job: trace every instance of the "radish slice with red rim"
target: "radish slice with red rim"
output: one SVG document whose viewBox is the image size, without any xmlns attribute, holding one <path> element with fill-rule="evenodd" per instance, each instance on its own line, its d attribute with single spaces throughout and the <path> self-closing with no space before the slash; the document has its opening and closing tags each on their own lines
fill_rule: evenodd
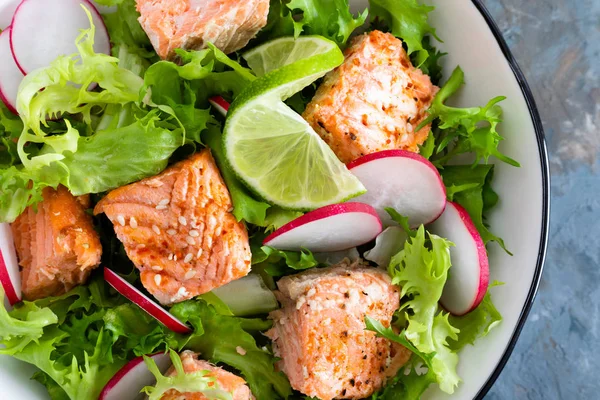
<svg viewBox="0 0 600 400">
<path fill-rule="evenodd" d="M 116 273 L 110 269 L 105 267 L 104 270 L 104 278 L 112 287 L 125 297 L 137 305 L 158 321 L 169 329 L 177 333 L 183 334 L 187 334 L 193 331 L 189 327 L 180 321 L 169 312 L 164 309 L 154 301 L 140 291 Z"/>
<path fill-rule="evenodd" d="M 455 315 L 463 315 L 475 309 L 481 302 L 486 294 L 489 282 L 489 266 L 487 253 L 484 242 L 466 210 L 456 203 L 448 202 L 444 213 L 432 224 L 427 228 L 432 232 L 453 242 L 456 245 L 450 248 L 450 252 L 452 263 L 440 302 L 445 309 Z"/>
<path fill-rule="evenodd" d="M 351 200 L 373 206 L 378 212 L 384 226 L 396 225 L 384 208 L 390 207 L 409 219 L 409 224 L 414 227 L 434 221 L 443 211 L 446 204 L 446 192 L 441 176 L 433 164 L 418 154 L 402 150 L 387 150 L 366 155 L 348 164 L 348 168 L 363 184 L 368 192 Z"/>
<path fill-rule="evenodd" d="M 9 223 L 0 223 L 0 280 L 8 301 L 10 305 L 14 305 L 22 300 L 22 287 L 20 271 L 17 259 L 13 238 L 12 231 Z"/>
<path fill-rule="evenodd" d="M 230 105 L 223 97 L 219 96 L 214 96 L 209 99 L 209 102 L 221 115 L 226 116 L 227 113 L 230 106 Z"/>
<path fill-rule="evenodd" d="M 0 99 L 8 107 L 10 111 L 16 114 L 17 113 L 16 106 L 17 95 L 19 86 L 24 77 L 14 60 L 12 54 L 10 47 L 10 33 L 11 29 L 10 27 L 0 33 L 0 61 Z"/>
<path fill-rule="evenodd" d="M 377 213 L 373 208 L 365 204 L 348 202 L 350 203 L 337 204 L 326 206 L 307 213 L 276 230 L 264 240 L 263 244 L 277 249 L 297 251 L 307 249 L 313 252 L 331 252 L 349 249 L 371 241 L 382 231 L 382 225 Z"/>
<path fill-rule="evenodd" d="M 0 0 L 0 30 L 5 30 L 10 26 L 13 16 L 21 1 L 22 0 Z M 3 60 L 5 58 L 0 58 Z"/>
<path fill-rule="evenodd" d="M 98 400 L 140 400 L 146 397 L 140 393 L 142 389 L 155 383 L 156 379 L 147 367 L 142 355 L 132 360 L 123 367 L 111 378 L 102 391 Z M 168 353 L 159 353 L 148 356 L 154 360 L 158 367 L 159 371 L 163 374 L 167 371 L 172 364 Z"/>
<path fill-rule="evenodd" d="M 77 52 L 76 42 L 82 29 L 90 29 L 90 23 L 84 7 L 89 11 L 95 28 L 94 45 L 94 52 L 110 54 L 110 39 L 102 18 L 92 3 L 87 0 L 23 0 L 16 10 L 12 21 L 10 37 L 11 49 L 15 60 L 20 70 L 25 74 L 39 68 L 46 67 L 60 55 L 68 56 Z"/>
</svg>

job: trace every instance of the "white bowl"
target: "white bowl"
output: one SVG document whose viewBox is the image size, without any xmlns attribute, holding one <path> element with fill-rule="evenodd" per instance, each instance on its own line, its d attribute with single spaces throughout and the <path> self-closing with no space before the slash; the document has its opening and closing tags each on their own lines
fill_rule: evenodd
<svg viewBox="0 0 600 400">
<path fill-rule="evenodd" d="M 502 163 L 497 163 L 493 188 L 499 193 L 501 201 L 491 214 L 489 220 L 493 232 L 503 238 L 514 256 L 510 257 L 493 244 L 490 249 L 491 279 L 505 282 L 505 286 L 493 288 L 493 299 L 505 320 L 487 337 L 464 349 L 460 356 L 459 373 L 464 381 L 452 397 L 433 388 L 423 396 L 427 399 L 463 399 L 482 398 L 492 385 L 509 358 L 533 302 L 542 272 L 547 240 L 549 211 L 549 178 L 547 154 L 541 122 L 530 90 L 520 70 L 502 38 L 500 32 L 479 0 L 426 0 L 437 7 L 431 15 L 431 22 L 444 42 L 438 47 L 449 54 L 443 58 L 444 76 L 448 77 L 455 66 L 459 64 L 464 69 L 467 85 L 462 89 L 457 105 L 481 105 L 494 96 L 504 95 L 509 98 L 502 103 L 504 110 L 504 120 L 499 131 L 506 139 L 501 146 L 501 151 L 521 163 L 521 168 L 515 168 Z M 7 357 L 0 357 L 0 399 L 48 399 L 46 391 L 41 385 L 30 380 L 34 368 Z M 350 0 L 354 10 L 365 9 L 368 0 Z"/>
</svg>

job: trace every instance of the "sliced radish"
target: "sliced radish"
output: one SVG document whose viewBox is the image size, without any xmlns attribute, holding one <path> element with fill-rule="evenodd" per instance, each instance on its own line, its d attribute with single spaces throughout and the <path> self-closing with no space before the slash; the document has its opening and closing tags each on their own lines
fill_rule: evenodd
<svg viewBox="0 0 600 400">
<path fill-rule="evenodd" d="M 226 116 L 227 113 L 230 105 L 223 97 L 219 96 L 214 96 L 209 99 L 209 102 L 221 115 Z"/>
<path fill-rule="evenodd" d="M 375 210 L 368 205 L 360 203 L 345 203 L 326 206 L 307 213 L 276 230 L 264 240 L 263 244 L 277 249 L 298 251 L 304 248 L 314 252 L 331 252 L 349 249 L 373 240 L 382 230 L 381 222 Z"/>
<path fill-rule="evenodd" d="M 384 225 L 389 226 L 394 225 L 393 221 L 385 210 L 386 206 L 393 208 L 402 215 L 408 217 L 410 225 L 414 227 L 432 222 L 443 212 L 446 202 L 446 191 L 441 177 L 436 168 L 426 159 L 418 154 L 402 150 L 387 150 L 366 155 L 348 164 L 348 168 L 363 184 L 368 192 L 352 200 L 373 206 L 377 211 Z"/>
<path fill-rule="evenodd" d="M 145 386 L 149 386 L 156 383 L 156 379 L 147 366 L 142 355 L 134 359 L 128 363 L 115 374 L 106 385 L 99 396 L 99 400 L 140 400 L 146 397 L 140 393 Z M 154 360 L 162 374 L 166 372 L 172 364 L 168 353 L 160 353 L 148 356 Z"/>
<path fill-rule="evenodd" d="M 408 238 L 408 236 L 402 227 L 392 226 L 387 228 L 376 238 L 374 247 L 364 253 L 364 258 L 375 263 L 380 266 L 386 268 L 389 266 L 392 257 L 404 248 L 405 243 Z"/>
<path fill-rule="evenodd" d="M 184 334 L 190 333 L 192 330 L 186 325 L 180 321 L 170 313 L 164 309 L 155 302 L 109 268 L 104 268 L 104 278 L 112 287 L 125 297 L 137 305 L 161 323 L 171 330 L 177 333 Z"/>
<path fill-rule="evenodd" d="M 14 61 L 10 47 L 10 33 L 11 29 L 10 27 L 0 33 L 0 100 L 6 104 L 10 111 L 16 114 L 16 100 L 19 86 L 24 76 Z"/>
<path fill-rule="evenodd" d="M 456 203 L 448 202 L 445 210 L 441 216 L 427 228 L 432 232 L 453 242 L 456 246 L 450 248 L 450 252 L 452 263 L 447 281 L 440 301 L 443 307 L 454 315 L 463 315 L 475 309 L 483 300 L 489 284 L 489 269 L 488 258 L 485 245 L 466 210 Z"/>
<path fill-rule="evenodd" d="M 21 1 L 22 0 L 0 0 L 0 30 L 5 30 L 10 26 L 13 16 Z M 0 58 L 3 60 L 5 58 Z"/>
<path fill-rule="evenodd" d="M 22 290 L 21 277 L 10 224 L 6 223 L 2 223 L 0 226 L 0 280 L 8 301 L 11 306 L 21 301 L 22 297 Z"/>
<path fill-rule="evenodd" d="M 95 27 L 94 46 L 94 52 L 110 54 L 110 40 L 102 18 L 94 6 L 87 0 L 24 0 L 17 9 L 13 17 L 10 37 L 12 53 L 19 68 L 25 74 L 39 68 L 47 66 L 60 55 L 70 55 L 77 52 L 76 41 L 82 30 L 90 28 L 90 23 L 84 7 L 90 12 Z"/>
</svg>

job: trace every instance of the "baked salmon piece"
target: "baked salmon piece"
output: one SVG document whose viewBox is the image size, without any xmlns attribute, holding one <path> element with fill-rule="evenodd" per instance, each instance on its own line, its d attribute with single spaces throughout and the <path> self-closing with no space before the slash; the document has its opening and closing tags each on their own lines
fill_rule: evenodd
<svg viewBox="0 0 600 400">
<path fill-rule="evenodd" d="M 281 309 L 271 312 L 270 316 L 274 321 L 274 327 L 266 333 L 273 341 L 275 355 L 281 358 L 277 367 L 287 375 L 293 388 L 308 396 L 329 400 L 336 398 L 357 399 L 368 397 L 383 386 L 388 378 L 394 376 L 410 357 L 410 351 L 403 347 L 384 338 L 378 338 L 374 332 L 365 330 L 364 318 L 368 316 L 380 321 L 386 326 L 390 325 L 393 314 L 399 306 L 399 290 L 384 271 L 364 265 L 359 261 L 352 264 L 345 261 L 336 266 L 308 271 L 279 279 L 277 296 L 282 305 Z"/>
<path fill-rule="evenodd" d="M 86 281 L 92 270 L 100 264 L 102 250 L 99 238 L 93 227 L 92 218 L 84 211 L 89 205 L 89 196 L 76 198 L 62 185 L 55 190 L 49 187 L 42 190 L 43 201 L 37 204 L 37 213 L 33 207 L 28 207 L 11 225 L 21 271 L 23 297 L 27 300 L 34 300 L 63 294 Z"/>
<path fill-rule="evenodd" d="M 244 379 L 209 363 L 199 358 L 198 354 L 188 350 L 181 352 L 180 355 L 185 373 L 191 373 L 199 371 L 209 371 L 208 376 L 215 378 L 218 388 L 231 393 L 233 400 L 250 400 L 254 398 Z M 170 390 L 161 397 L 161 400 L 210 400 L 201 393 L 193 393 L 191 392 L 181 393 L 175 390 Z M 173 366 L 165 376 L 174 376 L 177 374 Z"/>
<path fill-rule="evenodd" d="M 209 150 L 205 149 L 185 160 L 175 164 L 156 176 L 113 190 L 95 206 L 94 214 L 105 213 L 113 224 L 118 238 L 124 245 L 127 255 L 141 272 L 141 280 L 146 289 L 163 304 L 171 304 L 197 296 L 248 274 L 250 270 L 251 255 L 246 227 L 233 216 L 231 197 Z"/>
<path fill-rule="evenodd" d="M 430 78 L 412 65 L 402 45 L 402 41 L 390 34 L 379 31 L 373 31 L 355 38 L 345 52 L 345 60 L 343 64 L 328 74 L 302 115 L 312 127 L 328 144 L 342 162 L 347 163 L 367 154 L 388 149 L 402 149 L 418 153 L 418 146 L 425 141 L 430 130 L 429 124 L 415 133 L 416 127 L 427 117 L 426 112 L 433 98 L 439 89 L 431 83 Z"/>
<path fill-rule="evenodd" d="M 198 50 L 206 47 L 206 43 L 210 42 L 227 54 L 243 48 L 257 33 L 260 29 L 266 25 L 269 8 L 269 0 L 136 0 L 137 8 L 141 15 L 139 21 L 159 56 L 164 59 L 173 59 L 175 55 L 175 49 L 180 48 L 191 50 Z"/>
</svg>

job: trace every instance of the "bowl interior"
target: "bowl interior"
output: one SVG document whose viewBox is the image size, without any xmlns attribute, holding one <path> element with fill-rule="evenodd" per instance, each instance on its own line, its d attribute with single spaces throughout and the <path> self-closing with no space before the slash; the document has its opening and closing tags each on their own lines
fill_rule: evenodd
<svg viewBox="0 0 600 400">
<path fill-rule="evenodd" d="M 540 152 L 533 122 L 523 91 L 497 41 L 482 15 L 471 0 L 427 0 L 437 8 L 431 15 L 431 22 L 444 42 L 439 45 L 440 49 L 448 53 L 443 59 L 445 77 L 449 76 L 455 66 L 460 65 L 465 72 L 466 83 L 456 103 L 465 106 L 483 105 L 491 98 L 498 95 L 508 96 L 502 104 L 504 111 L 504 120 L 499 131 L 506 139 L 501 146 L 501 151 L 521 163 L 521 168 L 515 168 L 502 163 L 497 163 L 494 188 L 500 195 L 500 202 L 491 215 L 488 221 L 493 232 L 504 239 L 514 256 L 507 255 L 496 245 L 490 245 L 491 279 L 505 282 L 504 286 L 494 288 L 492 292 L 493 300 L 505 319 L 488 337 L 479 341 L 475 347 L 469 346 L 462 351 L 459 372 L 464 381 L 452 398 L 473 399 L 482 389 L 502 360 L 529 300 L 530 291 L 537 286 L 538 254 L 545 241 L 544 221 L 547 217 L 545 188 L 547 188 L 544 159 Z M 5 398 L 38 399 L 48 398 L 42 385 L 29 381 L 34 369 L 8 357 L 0 356 L 0 387 Z M 433 388 L 426 393 L 425 399 L 442 399 L 451 397 Z M 351 0 L 353 10 L 367 8 L 367 0 Z"/>
</svg>

